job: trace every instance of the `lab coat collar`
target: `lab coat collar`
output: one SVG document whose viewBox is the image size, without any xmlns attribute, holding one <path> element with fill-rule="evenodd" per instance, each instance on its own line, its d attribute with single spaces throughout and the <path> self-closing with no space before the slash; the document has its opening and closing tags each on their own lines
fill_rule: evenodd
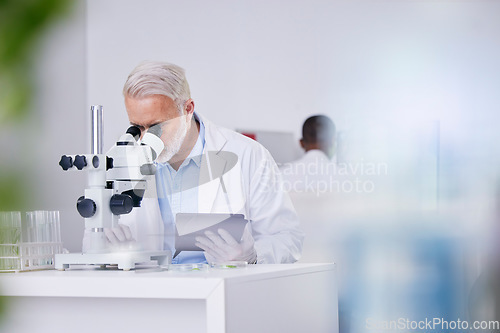
<svg viewBox="0 0 500 333">
<path fill-rule="evenodd" d="M 199 123 L 200 128 L 198 137 L 196 142 L 190 153 L 186 159 L 185 163 L 187 164 L 191 160 L 199 167 L 201 166 L 201 162 L 203 151 L 205 144 L 206 140 L 205 139 L 205 132 L 206 134 L 205 126 L 203 122 L 196 113 L 194 113 L 194 117 Z"/>
<path fill-rule="evenodd" d="M 218 194 L 221 189 L 221 182 L 222 176 L 225 172 L 227 161 L 220 153 L 228 141 L 226 137 L 219 129 L 219 128 L 203 117 L 198 113 L 199 118 L 205 124 L 205 144 L 201 167 L 200 168 L 200 185 L 198 198 L 198 206 L 199 212 L 211 212 Z"/>
<path fill-rule="evenodd" d="M 218 127 L 198 113 L 196 114 L 200 120 L 205 126 L 205 143 L 203 152 L 211 151 L 219 153 L 223 149 L 227 142 L 227 139 L 224 134 L 220 131 Z"/>
</svg>

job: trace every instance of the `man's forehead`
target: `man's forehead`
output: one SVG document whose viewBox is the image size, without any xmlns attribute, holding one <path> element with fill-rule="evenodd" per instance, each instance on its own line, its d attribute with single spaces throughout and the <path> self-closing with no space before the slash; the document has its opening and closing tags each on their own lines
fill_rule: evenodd
<svg viewBox="0 0 500 333">
<path fill-rule="evenodd" d="M 155 105 L 168 106 L 175 105 L 175 103 L 170 97 L 163 95 L 156 94 L 156 95 L 141 96 L 137 97 L 126 95 L 125 98 L 125 105 L 129 104 L 150 105 Z"/>
<path fill-rule="evenodd" d="M 151 96 L 140 98 L 135 98 L 128 96 L 125 97 L 125 104 L 129 119 L 131 124 L 144 126 L 145 127 L 179 117 L 179 113 L 176 104 L 169 97 L 161 95 L 151 95 Z"/>
</svg>

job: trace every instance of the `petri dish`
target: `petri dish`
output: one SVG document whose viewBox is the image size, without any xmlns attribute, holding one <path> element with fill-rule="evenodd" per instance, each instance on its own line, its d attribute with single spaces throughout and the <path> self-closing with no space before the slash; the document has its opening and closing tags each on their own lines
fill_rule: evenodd
<svg viewBox="0 0 500 333">
<path fill-rule="evenodd" d="M 228 261 L 224 262 L 216 262 L 210 263 L 210 267 L 212 268 L 219 269 L 237 269 L 246 268 L 248 264 L 246 261 Z"/>
<path fill-rule="evenodd" d="M 193 264 L 172 264 L 168 265 L 168 271 L 187 272 L 192 272 L 207 271 L 210 265 L 206 264 L 195 263 Z"/>
</svg>

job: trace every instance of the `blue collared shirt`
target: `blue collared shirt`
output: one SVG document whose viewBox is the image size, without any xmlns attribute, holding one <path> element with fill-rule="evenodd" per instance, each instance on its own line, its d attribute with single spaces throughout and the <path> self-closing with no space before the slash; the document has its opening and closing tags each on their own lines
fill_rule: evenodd
<svg viewBox="0 0 500 333">
<path fill-rule="evenodd" d="M 195 119 L 199 121 L 200 127 L 198 138 L 192 150 L 189 155 L 183 162 L 177 171 L 170 166 L 169 162 L 163 164 L 157 163 L 156 183 L 159 203 L 161 214 L 165 228 L 164 249 L 170 250 L 175 253 L 175 217 L 177 213 L 198 213 L 198 188 L 200 169 L 205 141 L 205 126 L 195 113 Z M 202 251 L 183 251 L 177 257 L 172 260 L 172 264 L 185 263 L 197 263 L 206 262 L 204 255 Z"/>
</svg>

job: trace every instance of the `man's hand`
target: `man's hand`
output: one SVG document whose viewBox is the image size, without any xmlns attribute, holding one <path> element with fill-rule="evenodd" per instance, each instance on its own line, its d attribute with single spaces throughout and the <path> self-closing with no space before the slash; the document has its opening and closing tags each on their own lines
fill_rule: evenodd
<svg viewBox="0 0 500 333">
<path fill-rule="evenodd" d="M 218 229 L 218 234 L 208 231 L 205 232 L 206 237 L 196 237 L 196 241 L 195 245 L 204 250 L 206 259 L 210 263 L 214 262 L 237 261 L 245 261 L 251 264 L 256 263 L 257 255 L 254 246 L 254 240 L 249 229 L 246 226 L 241 241 L 242 242 L 237 242 L 231 235 L 230 233 L 223 229 Z"/>
<path fill-rule="evenodd" d="M 111 246 L 114 248 L 122 250 L 132 250 L 135 246 L 135 240 L 134 240 L 129 226 L 122 224 L 118 224 L 117 227 L 111 228 L 104 228 L 104 232 Z"/>
</svg>

